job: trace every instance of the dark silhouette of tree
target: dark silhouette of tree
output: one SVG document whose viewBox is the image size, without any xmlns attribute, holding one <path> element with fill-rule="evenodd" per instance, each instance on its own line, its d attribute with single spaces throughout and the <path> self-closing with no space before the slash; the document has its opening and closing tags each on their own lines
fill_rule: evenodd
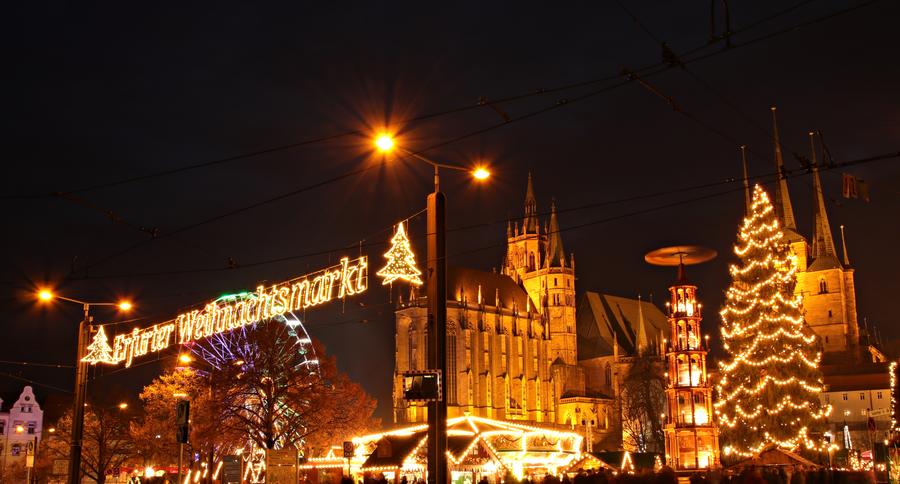
<svg viewBox="0 0 900 484">
<path fill-rule="evenodd" d="M 628 359 L 628 366 L 620 390 L 619 401 L 624 442 L 625 446 L 640 452 L 665 452 L 664 422 L 662 416 L 666 410 L 664 361 L 658 356 L 648 352 Z"/>
</svg>

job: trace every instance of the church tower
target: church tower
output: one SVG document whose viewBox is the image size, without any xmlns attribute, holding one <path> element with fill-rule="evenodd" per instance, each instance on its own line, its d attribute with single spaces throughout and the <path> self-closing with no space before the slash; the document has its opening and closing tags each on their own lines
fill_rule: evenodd
<svg viewBox="0 0 900 484">
<path fill-rule="evenodd" d="M 575 308 L 576 304 L 575 291 L 574 256 L 567 260 L 561 236 L 555 202 L 551 204 L 549 226 L 541 233 L 531 173 L 529 174 L 525 203 L 525 215 L 520 229 L 518 222 L 507 227 L 508 248 L 504 271 L 526 290 L 537 311 L 549 326 L 551 360 L 561 359 L 566 365 L 577 365 L 577 341 Z"/>
<path fill-rule="evenodd" d="M 859 340 L 855 295 L 854 272 L 846 259 L 843 264 L 837 256 L 829 223 L 816 159 L 814 133 L 810 133 L 813 186 L 813 231 L 811 243 L 798 232 L 787 184 L 777 122 L 776 108 L 772 106 L 773 122 L 773 137 L 777 178 L 775 186 L 774 207 L 783 229 L 784 235 L 797 259 L 798 268 L 795 294 L 802 296 L 805 320 L 820 338 L 826 353 L 844 352 L 855 348 Z"/>
<path fill-rule="evenodd" d="M 795 291 L 802 296 L 805 316 L 808 323 L 821 338 L 826 352 L 840 352 L 856 348 L 859 341 L 859 333 L 856 308 L 854 276 L 854 269 L 850 267 L 848 258 L 842 263 L 838 257 L 835 247 L 826 209 L 815 150 L 815 134 L 810 131 L 811 156 L 813 180 L 813 227 L 812 242 L 808 258 L 809 264 L 804 271 L 798 272 Z"/>
</svg>

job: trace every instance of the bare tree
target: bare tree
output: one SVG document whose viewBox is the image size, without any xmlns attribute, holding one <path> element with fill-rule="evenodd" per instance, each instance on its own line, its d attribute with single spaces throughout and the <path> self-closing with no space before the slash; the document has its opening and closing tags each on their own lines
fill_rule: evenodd
<svg viewBox="0 0 900 484">
<path fill-rule="evenodd" d="M 627 449 L 642 452 L 664 452 L 663 415 L 665 411 L 666 400 L 665 392 L 664 364 L 661 357 L 648 353 L 628 359 L 628 367 L 620 389 L 619 401 L 624 444 Z"/>
<path fill-rule="evenodd" d="M 108 406 L 90 403 L 85 409 L 82 448 L 81 473 L 99 484 L 104 484 L 107 474 L 118 468 L 128 459 L 133 456 L 134 446 L 129 434 L 129 415 L 116 406 Z M 53 437 L 45 441 L 44 445 L 47 457 L 51 459 L 55 458 L 68 459 L 70 451 L 72 422 L 71 410 L 60 418 L 55 427 L 56 431 Z"/>
<path fill-rule="evenodd" d="M 313 339 L 312 346 L 316 359 L 298 358 L 297 351 L 308 351 L 309 343 L 301 344 L 289 334 L 290 327 L 271 321 L 246 332 L 246 336 L 232 363 L 211 369 L 209 374 L 215 403 L 218 405 L 220 428 L 241 432 L 257 447 L 269 449 L 294 448 L 315 452 L 358 432 L 363 431 L 372 424 L 371 417 L 377 402 L 358 385 L 337 370 L 334 358 L 326 355 L 322 345 Z"/>
</svg>

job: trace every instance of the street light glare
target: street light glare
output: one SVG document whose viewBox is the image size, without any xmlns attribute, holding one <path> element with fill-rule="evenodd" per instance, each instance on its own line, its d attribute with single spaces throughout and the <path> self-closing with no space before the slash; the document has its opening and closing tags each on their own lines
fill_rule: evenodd
<svg viewBox="0 0 900 484">
<path fill-rule="evenodd" d="M 46 289 L 42 290 L 38 293 L 38 298 L 42 301 L 49 301 L 53 299 L 54 297 L 53 293 L 49 290 Z"/>
<path fill-rule="evenodd" d="M 474 178 L 481 181 L 485 180 L 490 177 L 490 172 L 486 168 L 482 167 L 478 167 L 472 173 Z"/>
<path fill-rule="evenodd" d="M 128 311 L 132 309 L 133 308 L 133 304 L 129 301 L 122 301 L 118 304 L 118 308 L 123 311 Z"/>
<path fill-rule="evenodd" d="M 179 357 L 179 362 L 183 363 L 184 364 L 188 364 L 192 362 L 192 357 L 187 354 L 180 354 Z"/>
<path fill-rule="evenodd" d="M 395 144 L 393 139 L 390 135 L 382 134 L 375 139 L 375 145 L 380 151 L 384 152 L 388 152 L 393 149 Z"/>
<path fill-rule="evenodd" d="M 119 408 L 124 410 L 125 409 L 128 407 L 128 403 L 124 402 L 123 402 L 118 405 Z"/>
</svg>

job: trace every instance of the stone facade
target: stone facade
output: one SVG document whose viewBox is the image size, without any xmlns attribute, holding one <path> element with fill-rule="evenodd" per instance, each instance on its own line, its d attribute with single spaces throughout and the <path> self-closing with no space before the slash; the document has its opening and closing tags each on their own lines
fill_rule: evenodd
<svg viewBox="0 0 900 484">
<path fill-rule="evenodd" d="M 8 407 L 0 397 L 0 477 L 12 466 L 24 466 L 28 455 L 34 452 L 35 446 L 40 445 L 43 419 L 43 412 L 35 397 L 32 387 L 26 385 L 17 399 Z"/>
</svg>

